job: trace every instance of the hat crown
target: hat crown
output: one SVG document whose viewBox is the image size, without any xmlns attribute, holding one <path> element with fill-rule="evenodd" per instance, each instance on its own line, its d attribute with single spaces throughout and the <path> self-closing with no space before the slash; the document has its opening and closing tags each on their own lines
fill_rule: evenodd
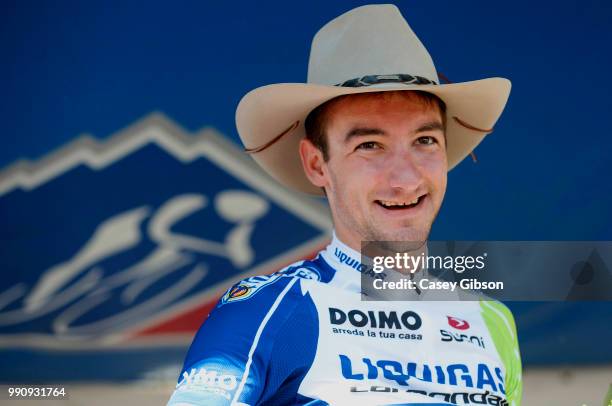
<svg viewBox="0 0 612 406">
<path fill-rule="evenodd" d="M 435 67 L 431 57 L 424 46 L 410 27 L 396 6 L 388 5 L 370 5 L 359 7 L 343 14 L 331 21 L 318 31 L 312 42 L 308 71 L 308 83 L 331 85 L 339 84 L 348 80 L 370 75 L 382 75 L 405 74 L 420 76 L 439 83 Z"/>
</svg>

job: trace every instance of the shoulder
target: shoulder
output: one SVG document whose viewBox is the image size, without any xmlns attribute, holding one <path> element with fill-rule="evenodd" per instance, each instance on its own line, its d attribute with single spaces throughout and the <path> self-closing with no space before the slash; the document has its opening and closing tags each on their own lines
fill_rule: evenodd
<svg viewBox="0 0 612 406">
<path fill-rule="evenodd" d="M 298 294 L 301 280 L 305 280 L 324 281 L 328 275 L 328 270 L 323 268 L 320 264 L 315 261 L 306 260 L 293 263 L 273 273 L 265 275 L 257 275 L 243 279 L 236 283 L 223 294 L 218 303 L 217 308 L 233 303 L 252 301 L 263 302 L 267 302 L 281 298 L 294 300 L 299 299 L 304 294 Z"/>
<path fill-rule="evenodd" d="M 299 261 L 287 266 L 276 273 L 289 277 L 296 277 L 302 279 L 312 280 L 324 283 L 330 282 L 333 278 L 336 271 L 324 261 L 320 254 L 315 257 L 314 259 Z"/>
<path fill-rule="evenodd" d="M 232 387 L 240 392 L 240 399 L 248 399 L 244 403 L 253 404 L 259 399 L 272 397 L 289 378 L 297 376 L 297 371 L 307 370 L 314 358 L 318 333 L 318 323 L 316 310 L 309 296 L 302 290 L 300 283 L 309 274 L 305 271 L 299 272 L 301 263 L 297 263 L 273 274 L 253 276 L 241 280 L 228 289 L 198 331 L 188 351 L 183 368 L 183 375 L 187 374 L 186 380 L 193 374 L 205 373 L 205 381 L 209 375 L 228 377 Z M 197 404 L 214 404 L 206 398 Z M 237 387 L 236 382 L 244 383 L 244 387 Z M 186 385 L 179 380 L 179 386 Z M 204 396 L 199 392 L 198 399 Z"/>
<path fill-rule="evenodd" d="M 273 342 L 277 334 L 283 330 L 297 318 L 305 325 L 311 326 L 318 325 L 316 307 L 309 292 L 313 283 L 324 282 L 329 276 L 329 270 L 315 260 L 298 261 L 270 274 L 253 276 L 242 279 L 229 288 L 221 297 L 196 334 L 191 348 L 211 348 L 216 345 L 227 346 L 229 342 L 240 342 L 241 348 L 260 335 L 266 336 L 266 342 Z"/>
<path fill-rule="evenodd" d="M 517 330 L 515 320 L 510 308 L 501 301 L 493 300 L 480 300 L 480 305 L 483 317 L 489 326 L 497 326 L 496 330 L 502 330 L 511 337 L 516 340 Z"/>
<path fill-rule="evenodd" d="M 505 381 L 507 398 L 510 404 L 516 405 L 520 405 L 522 394 L 522 364 L 518 340 L 516 324 L 512 313 L 509 307 L 500 301 L 490 300 L 482 300 L 480 303 L 482 311 L 482 315 L 484 319 L 499 356 L 505 368 Z"/>
<path fill-rule="evenodd" d="M 244 358 L 255 342 L 259 352 L 268 352 L 288 324 L 292 324 L 292 319 L 299 318 L 304 325 L 315 325 L 317 313 L 313 311 L 314 304 L 299 285 L 303 278 L 296 275 L 283 273 L 292 270 L 288 267 L 272 274 L 252 276 L 241 280 L 228 289 L 221 297 L 213 310 L 196 333 L 185 362 L 185 368 L 192 366 L 201 359 L 222 354 L 226 359 L 227 353 L 238 354 Z M 291 265 L 299 267 L 299 263 Z"/>
<path fill-rule="evenodd" d="M 318 256 L 314 259 L 297 261 L 271 274 L 253 276 L 241 280 L 228 289 L 221 298 L 217 306 L 220 307 L 230 303 L 236 303 L 245 301 L 249 301 L 257 297 L 264 301 L 278 298 L 280 294 L 290 299 L 299 299 L 303 295 L 297 295 L 302 281 L 307 280 L 318 282 L 327 283 L 333 278 L 335 271 Z M 283 293 L 286 288 L 289 292 Z"/>
<path fill-rule="evenodd" d="M 261 320 L 274 314 L 276 320 L 284 320 L 292 315 L 296 307 L 313 307 L 312 299 L 308 292 L 313 286 L 327 283 L 333 278 L 335 271 L 318 256 L 310 260 L 303 260 L 292 263 L 273 273 L 248 277 L 239 281 L 232 286 L 222 295 L 214 309 L 209 316 L 209 320 L 223 318 L 226 322 L 234 318 L 243 319 L 248 315 L 249 323 L 257 323 Z"/>
</svg>

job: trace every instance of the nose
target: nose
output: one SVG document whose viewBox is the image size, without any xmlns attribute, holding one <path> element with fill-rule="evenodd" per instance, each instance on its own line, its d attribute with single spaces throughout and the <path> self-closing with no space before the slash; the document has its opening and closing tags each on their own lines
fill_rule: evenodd
<svg viewBox="0 0 612 406">
<path fill-rule="evenodd" d="M 410 192 L 419 188 L 423 180 L 423 177 L 421 169 L 412 156 L 407 151 L 399 151 L 390 156 L 386 164 L 387 166 L 388 185 L 395 189 L 403 189 Z"/>
</svg>

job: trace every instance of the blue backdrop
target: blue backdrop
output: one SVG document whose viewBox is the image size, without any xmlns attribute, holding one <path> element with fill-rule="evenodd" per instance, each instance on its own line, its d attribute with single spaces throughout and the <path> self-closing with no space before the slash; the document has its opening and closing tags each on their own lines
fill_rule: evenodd
<svg viewBox="0 0 612 406">
<path fill-rule="evenodd" d="M 4 97 L 0 98 L 0 169 L 21 158 L 35 160 L 86 132 L 102 139 L 153 111 L 161 111 L 192 132 L 209 125 L 238 143 L 234 122 L 234 110 L 242 95 L 253 88 L 270 83 L 305 81 L 310 41 L 315 32 L 328 20 L 366 1 L 252 2 L 179 1 L 175 2 L 67 1 L 52 2 L 36 1 L 3 2 L 0 17 L 0 88 Z M 612 190 L 610 162 L 612 143 L 609 127 L 611 83 L 612 4 L 602 0 L 578 1 L 452 2 L 398 1 L 398 6 L 433 56 L 437 69 L 454 82 L 493 76 L 508 77 L 514 84 L 508 105 L 494 132 L 476 150 L 479 162 L 465 161 L 450 173 L 445 203 L 433 231 L 433 239 L 482 240 L 612 240 Z M 517 316 L 525 364 L 560 362 L 592 363 L 612 361 L 612 307 L 611 303 L 549 304 L 511 304 Z M 592 344 L 584 347 L 585 335 Z"/>
</svg>

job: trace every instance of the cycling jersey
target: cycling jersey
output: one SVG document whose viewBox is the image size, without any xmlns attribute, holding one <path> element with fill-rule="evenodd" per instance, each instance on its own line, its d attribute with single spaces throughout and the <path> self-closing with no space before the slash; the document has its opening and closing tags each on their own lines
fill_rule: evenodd
<svg viewBox="0 0 612 406">
<path fill-rule="evenodd" d="M 198 332 L 190 348 L 169 405 L 447 405 L 451 404 L 519 405 L 521 394 L 521 364 L 514 321 L 511 312 L 497 301 L 361 301 L 361 273 L 370 271 L 359 262 L 360 254 L 334 237 L 330 245 L 313 259 L 299 262 L 271 275 L 248 278 L 236 284 L 225 293 Z M 384 273 L 371 276 L 384 278 Z"/>
</svg>

